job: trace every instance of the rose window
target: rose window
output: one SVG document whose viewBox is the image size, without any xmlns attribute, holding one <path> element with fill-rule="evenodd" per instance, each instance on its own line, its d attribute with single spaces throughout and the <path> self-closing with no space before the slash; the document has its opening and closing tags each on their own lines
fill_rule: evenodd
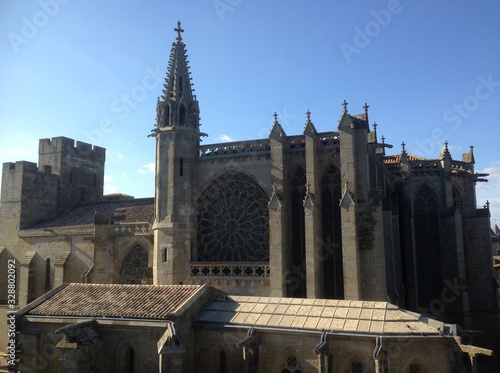
<svg viewBox="0 0 500 373">
<path fill-rule="evenodd" d="M 198 201 L 199 212 L 198 219 L 198 247 L 197 260 L 207 262 L 250 262 L 254 261 L 261 262 L 269 260 L 268 198 L 266 192 L 250 177 L 240 172 L 226 173 L 211 183 Z"/>
</svg>

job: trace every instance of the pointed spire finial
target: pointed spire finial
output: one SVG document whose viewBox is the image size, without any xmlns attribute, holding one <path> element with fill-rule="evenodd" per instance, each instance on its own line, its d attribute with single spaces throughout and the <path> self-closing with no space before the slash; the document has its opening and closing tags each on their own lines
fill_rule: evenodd
<svg viewBox="0 0 500 373">
<path fill-rule="evenodd" d="M 488 199 L 483 207 L 484 207 L 484 208 L 489 210 L 490 204 L 490 203 Z"/>
<path fill-rule="evenodd" d="M 366 115 L 368 115 L 368 111 L 369 105 L 365 102 L 364 106 L 363 106 L 365 114 Z"/>
<path fill-rule="evenodd" d="M 344 110 L 344 112 L 348 113 L 347 112 L 347 108 L 348 104 L 346 100 L 344 99 L 343 103 L 342 103 Z"/>
<path fill-rule="evenodd" d="M 311 112 L 308 110 L 306 113 L 307 122 L 310 122 L 310 118 Z"/>
<path fill-rule="evenodd" d="M 385 136 L 382 135 L 381 140 L 383 145 L 385 142 Z"/>
<path fill-rule="evenodd" d="M 405 147 L 406 145 L 404 141 L 401 143 L 402 149 L 403 154 L 405 151 L 406 153 Z"/>
<path fill-rule="evenodd" d="M 277 120 L 278 116 L 278 113 L 275 111 L 273 115 L 274 117 L 274 123 L 277 124 L 278 122 L 278 118 Z"/>
<path fill-rule="evenodd" d="M 445 143 L 445 149 L 448 153 L 449 148 L 448 147 L 448 142 L 446 139 L 444 145 Z"/>
<path fill-rule="evenodd" d="M 373 124 L 374 131 L 376 134 L 378 124 L 375 122 Z"/>
<path fill-rule="evenodd" d="M 474 146 L 472 145 L 470 145 L 470 153 L 473 153 Z"/>
<path fill-rule="evenodd" d="M 182 41 L 181 33 L 185 31 L 181 28 L 181 23 L 179 20 L 177 23 L 177 28 L 176 28 L 173 30 L 177 32 L 177 36 L 176 40 L 180 41 L 181 39 Z"/>
</svg>

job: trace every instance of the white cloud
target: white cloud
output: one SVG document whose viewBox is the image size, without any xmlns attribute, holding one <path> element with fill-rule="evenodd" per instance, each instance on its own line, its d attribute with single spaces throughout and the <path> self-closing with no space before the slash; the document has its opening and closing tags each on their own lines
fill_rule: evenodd
<svg viewBox="0 0 500 373">
<path fill-rule="evenodd" d="M 104 193 L 105 195 L 110 194 L 114 194 L 118 193 L 118 190 L 116 186 L 112 185 L 105 185 L 104 189 Z"/>
<path fill-rule="evenodd" d="M 150 162 L 140 167 L 142 168 L 137 169 L 137 172 L 141 174 L 152 173 L 156 172 L 155 171 L 155 164 L 154 162 Z"/>
<path fill-rule="evenodd" d="M 219 141 L 224 142 L 231 142 L 236 141 L 236 140 L 227 135 L 223 134 L 220 134 L 219 137 Z"/>
</svg>

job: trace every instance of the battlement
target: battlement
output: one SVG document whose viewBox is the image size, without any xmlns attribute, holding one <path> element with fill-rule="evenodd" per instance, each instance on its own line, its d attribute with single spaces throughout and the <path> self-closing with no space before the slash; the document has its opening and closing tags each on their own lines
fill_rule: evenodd
<svg viewBox="0 0 500 373">
<path fill-rule="evenodd" d="M 64 155 L 68 154 L 82 159 L 86 159 L 90 161 L 104 163 L 105 159 L 105 149 L 98 146 L 92 146 L 91 144 L 75 140 L 60 136 L 62 137 L 47 138 L 39 140 L 39 155 L 40 157 L 51 154 L 60 153 Z"/>
</svg>

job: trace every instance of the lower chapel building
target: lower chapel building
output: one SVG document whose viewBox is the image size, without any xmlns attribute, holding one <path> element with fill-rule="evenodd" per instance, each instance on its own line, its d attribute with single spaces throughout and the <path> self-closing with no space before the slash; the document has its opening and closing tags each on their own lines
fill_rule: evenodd
<svg viewBox="0 0 500 373">
<path fill-rule="evenodd" d="M 475 186 L 482 176 L 474 171 L 473 149 L 454 160 L 447 147 L 434 159 L 426 159 L 407 153 L 403 145 L 401 152 L 388 154 L 390 147 L 369 123 L 367 104 L 362 114 L 349 114 L 346 102 L 336 125 L 327 124 L 331 131 L 318 133 L 308 111 L 302 135 L 286 135 L 276 114 L 269 138 L 200 146 L 199 104 L 192 90 L 180 24 L 172 49 L 162 97 L 157 102 L 157 124 L 150 135 L 156 142 L 156 181 L 154 198 L 135 199 L 124 195 L 103 195 L 105 149 L 62 137 L 39 140 L 39 164 L 23 161 L 3 164 L 0 215 L 0 267 L 15 263 L 17 325 L 26 369 L 72 371 L 71 362 L 80 361 L 88 371 L 116 371 L 203 371 L 300 372 L 466 371 L 476 367 L 476 356 L 499 350 L 499 307 L 492 260 L 489 207 L 477 208 Z M 0 273 L 0 309 L 2 319 L 10 311 L 7 270 Z M 0 323 L 0 342 L 6 347 L 7 323 Z"/>
</svg>

